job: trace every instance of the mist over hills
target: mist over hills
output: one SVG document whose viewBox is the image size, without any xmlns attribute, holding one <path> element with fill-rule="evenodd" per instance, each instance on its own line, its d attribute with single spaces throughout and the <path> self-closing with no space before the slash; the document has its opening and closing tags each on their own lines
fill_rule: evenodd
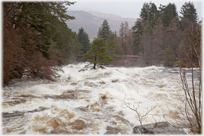
<svg viewBox="0 0 204 136">
<path fill-rule="evenodd" d="M 94 11 L 89 11 L 73 10 L 69 10 L 67 13 L 67 14 L 75 17 L 75 19 L 74 20 L 70 20 L 66 22 L 69 28 L 76 32 L 78 32 L 79 28 L 83 27 L 85 31 L 86 31 L 89 36 L 90 39 L 94 39 L 94 37 L 97 37 L 97 33 L 99 28 L 106 18 L 112 31 L 116 31 L 117 33 L 117 35 L 119 35 L 119 31 L 121 23 L 127 21 L 129 25 L 129 28 L 131 28 L 134 24 L 136 20 L 137 19 L 131 18 L 124 18 L 120 16 L 111 14 L 107 14 Z"/>
</svg>

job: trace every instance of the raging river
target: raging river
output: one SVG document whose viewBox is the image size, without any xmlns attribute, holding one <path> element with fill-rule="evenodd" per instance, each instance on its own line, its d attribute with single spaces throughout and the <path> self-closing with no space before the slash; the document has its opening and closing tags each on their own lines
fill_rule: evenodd
<svg viewBox="0 0 204 136">
<path fill-rule="evenodd" d="M 132 67 L 128 68 L 122 67 L 106 67 L 105 69 L 89 70 L 80 70 L 89 63 L 80 63 L 78 64 L 72 64 L 61 67 L 64 72 L 58 72 L 61 76 L 54 81 L 42 80 L 35 80 L 19 81 L 14 83 L 10 86 L 4 87 L 2 93 L 2 134 L 103 134 L 111 134 L 112 131 L 115 134 L 132 134 L 134 126 L 139 125 L 138 117 L 135 111 L 131 110 L 123 105 L 123 102 L 132 107 L 135 104 L 138 108 L 138 112 L 142 115 L 146 113 L 147 109 L 156 106 L 148 115 L 143 118 L 142 123 L 145 124 L 164 121 L 174 122 L 183 106 L 181 99 L 184 94 L 182 87 L 178 68 L 167 68 L 154 66 L 144 67 Z M 174 114 L 169 113 L 170 109 Z"/>
</svg>

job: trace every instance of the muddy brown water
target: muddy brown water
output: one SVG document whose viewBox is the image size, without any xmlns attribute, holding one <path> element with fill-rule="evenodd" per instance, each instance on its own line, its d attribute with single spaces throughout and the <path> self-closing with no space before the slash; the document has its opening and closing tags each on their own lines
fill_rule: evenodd
<svg viewBox="0 0 204 136">
<path fill-rule="evenodd" d="M 136 113 L 128 108 L 123 107 L 121 104 L 125 102 L 131 106 L 140 104 L 138 110 L 141 115 L 145 114 L 147 110 L 153 106 L 157 105 L 155 109 L 147 116 L 143 120 L 143 124 L 150 124 L 155 122 L 155 120 L 159 122 L 166 121 L 163 117 L 164 114 L 168 120 L 172 122 L 180 115 L 179 113 L 183 106 L 183 104 L 177 97 L 183 95 L 178 69 L 167 69 L 163 67 L 158 67 L 154 66 L 141 68 L 135 67 L 130 68 L 118 67 L 114 67 L 102 69 L 79 71 L 88 63 L 79 63 L 81 64 L 63 66 L 64 73 L 58 73 L 62 76 L 55 82 L 52 82 L 44 80 L 30 81 L 32 80 L 14 82 L 14 84 L 8 87 L 4 87 L 2 94 L 3 99 L 2 104 L 2 133 L 5 134 L 133 134 L 133 127 L 139 125 L 138 117 Z M 175 114 L 169 114 L 170 109 Z"/>
</svg>

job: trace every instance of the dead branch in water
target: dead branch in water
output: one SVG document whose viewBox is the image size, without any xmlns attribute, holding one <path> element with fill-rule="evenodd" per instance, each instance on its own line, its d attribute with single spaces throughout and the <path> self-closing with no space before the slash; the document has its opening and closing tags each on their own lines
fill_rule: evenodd
<svg viewBox="0 0 204 136">
<path fill-rule="evenodd" d="M 142 132 L 143 127 L 142 123 L 144 118 L 149 115 L 149 113 L 157 107 L 157 103 L 155 106 L 151 106 L 151 107 L 149 110 L 147 106 L 146 112 L 142 115 L 138 110 L 140 106 L 140 102 L 136 104 L 138 105 L 137 106 L 136 108 L 134 103 L 132 107 L 123 101 L 125 101 L 126 94 L 122 103 L 121 102 L 121 107 L 124 108 L 128 108 L 133 111 L 135 111 L 138 117 L 137 121 L 138 120 L 140 124 L 140 132 Z M 156 124 L 156 120 L 153 118 L 155 122 L 155 123 Z M 156 125 L 155 125 L 154 126 L 152 129 L 153 130 Z"/>
</svg>

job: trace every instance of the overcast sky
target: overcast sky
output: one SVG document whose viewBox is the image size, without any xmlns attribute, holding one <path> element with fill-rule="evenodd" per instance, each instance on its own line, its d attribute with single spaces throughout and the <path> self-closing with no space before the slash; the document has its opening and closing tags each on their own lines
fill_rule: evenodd
<svg viewBox="0 0 204 136">
<path fill-rule="evenodd" d="M 150 0 L 69 0 L 73 2 L 76 1 L 76 2 L 74 5 L 70 6 L 68 10 L 82 10 L 97 11 L 103 13 L 113 14 L 118 15 L 123 17 L 138 18 L 142 7 L 144 2 L 150 2 Z M 170 1 L 164 0 L 152 0 L 151 2 L 155 3 L 157 6 L 158 8 L 160 4 L 165 5 L 166 5 L 170 2 L 175 4 L 177 8 L 177 10 L 178 14 L 180 10 L 182 5 L 187 1 L 185 0 L 168 0 Z M 191 0 L 191 2 L 193 2 L 198 14 L 199 20 L 201 20 L 202 14 L 202 8 L 203 4 L 202 0 Z"/>
</svg>

